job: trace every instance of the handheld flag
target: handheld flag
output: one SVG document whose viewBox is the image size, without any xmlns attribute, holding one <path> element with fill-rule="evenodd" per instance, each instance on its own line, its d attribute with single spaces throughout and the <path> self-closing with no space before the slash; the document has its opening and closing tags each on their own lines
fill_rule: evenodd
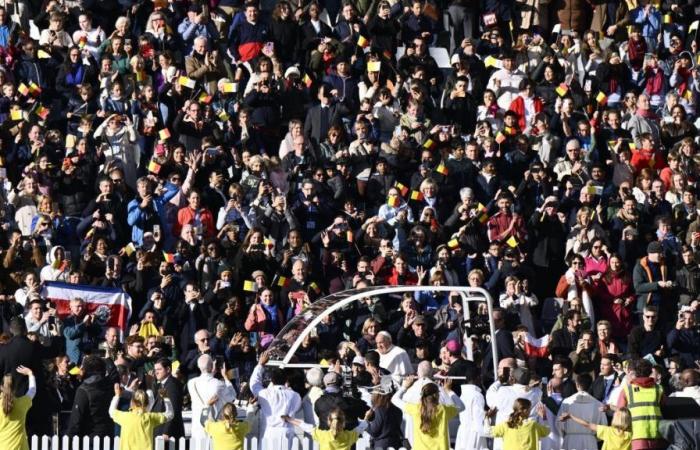
<svg viewBox="0 0 700 450">
<path fill-rule="evenodd" d="M 511 236 L 506 242 L 506 244 L 512 248 L 514 248 L 518 246 L 518 242 L 516 238 L 513 236 Z"/>
<path fill-rule="evenodd" d="M 148 165 L 148 171 L 154 174 L 158 174 L 159 173 L 161 169 L 161 165 L 152 160 L 151 160 Z"/>
<path fill-rule="evenodd" d="M 370 45 L 370 41 L 366 38 L 364 36 L 360 35 L 358 39 L 357 43 L 359 47 L 364 48 L 368 47 Z"/>
<path fill-rule="evenodd" d="M 557 94 L 561 97 L 565 96 L 568 93 L 569 89 L 568 85 L 564 84 L 566 83 L 561 83 L 555 90 Z"/>
<path fill-rule="evenodd" d="M 525 350 L 525 354 L 531 357 L 543 358 L 549 356 L 549 351 L 548 347 L 550 340 L 550 335 L 546 335 L 540 338 L 535 338 L 528 333 L 526 333 L 524 346 Z"/>
<path fill-rule="evenodd" d="M 395 186 L 399 191 L 401 194 L 401 195 L 405 197 L 408 193 L 409 192 L 409 188 L 401 183 L 397 182 L 395 185 Z"/>
<path fill-rule="evenodd" d="M 424 199 L 424 198 L 423 194 L 419 191 L 412 191 L 410 197 L 411 200 L 419 201 L 423 201 Z"/>
<path fill-rule="evenodd" d="M 290 286 L 291 282 L 292 281 L 288 278 L 281 276 L 280 276 L 277 281 L 277 286 L 280 287 L 286 288 Z"/>
<path fill-rule="evenodd" d="M 187 87 L 191 89 L 194 89 L 196 85 L 196 81 L 193 79 L 189 78 L 185 76 L 180 76 L 178 79 L 178 83 L 182 86 Z"/>
<path fill-rule="evenodd" d="M 167 128 L 159 131 L 159 136 L 160 140 L 166 140 L 172 136 Z"/>
<path fill-rule="evenodd" d="M 259 288 L 258 288 L 257 284 L 253 281 L 247 280 L 245 280 L 243 286 L 243 290 L 249 292 L 257 292 Z"/>
<path fill-rule="evenodd" d="M 223 92 L 226 93 L 233 93 L 237 92 L 237 83 L 223 83 L 222 88 Z"/>
</svg>

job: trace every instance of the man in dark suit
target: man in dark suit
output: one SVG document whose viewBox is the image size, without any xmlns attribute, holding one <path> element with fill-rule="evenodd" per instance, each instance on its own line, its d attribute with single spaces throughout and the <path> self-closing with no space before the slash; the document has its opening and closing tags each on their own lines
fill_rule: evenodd
<svg viewBox="0 0 700 450">
<path fill-rule="evenodd" d="M 615 382 L 618 380 L 619 376 L 613 367 L 613 361 L 610 355 L 601 357 L 600 368 L 600 372 L 592 384 L 589 393 L 595 398 L 603 403 L 607 403 L 609 395 L 615 385 Z"/>
<path fill-rule="evenodd" d="M 495 330 L 495 336 L 497 347 L 497 360 L 496 364 L 505 358 L 510 358 L 514 357 L 514 343 L 512 333 L 505 328 L 505 312 L 499 308 L 495 308 L 492 313 L 492 318 Z M 485 386 L 489 386 L 494 381 L 493 372 L 494 363 L 490 343 L 484 350 L 484 355 L 482 363 L 482 375 L 484 380 Z"/>
<path fill-rule="evenodd" d="M 188 350 L 195 347 L 194 336 L 198 330 L 207 328 L 209 318 L 211 314 L 211 310 L 207 304 L 201 303 L 201 294 L 199 288 L 195 282 L 188 282 L 185 286 L 185 301 L 178 310 L 177 316 L 178 328 L 180 331 L 179 338 L 179 342 L 181 354 L 186 354 Z"/>
<path fill-rule="evenodd" d="M 310 108 L 305 120 L 304 131 L 304 135 L 311 141 L 314 146 L 317 146 L 325 140 L 327 136 L 329 128 L 333 125 L 339 123 L 342 115 L 349 113 L 349 110 L 341 103 L 331 101 L 331 93 L 332 88 L 326 84 L 322 84 L 318 92 L 318 99 L 321 103 Z"/>
<path fill-rule="evenodd" d="M 43 360 L 56 357 L 59 353 L 60 347 L 57 339 L 52 339 L 52 345 L 48 347 L 43 346 L 37 341 L 33 341 L 27 338 L 25 320 L 18 316 L 10 321 L 9 328 L 12 338 L 0 348 L 0 371 L 1 375 L 12 374 L 15 395 L 20 396 L 25 394 L 28 388 L 28 377 L 16 372 L 16 368 L 21 365 L 30 368 L 36 377 L 37 392 L 33 400 L 33 405 L 27 415 L 27 429 L 29 434 L 51 435 L 51 415 L 55 408 L 52 405 L 51 397 L 46 388 L 44 373 Z"/>
<path fill-rule="evenodd" d="M 171 361 L 166 358 L 160 358 L 154 365 L 155 381 L 153 387 L 155 400 L 152 410 L 154 412 L 165 412 L 165 406 L 163 398 L 159 393 L 162 388 L 165 392 L 166 397 L 170 399 L 173 408 L 174 418 L 165 424 L 160 426 L 155 429 L 155 436 L 162 435 L 166 440 L 170 437 L 178 438 L 184 436 L 184 427 L 182 417 L 182 411 L 183 389 L 182 385 L 177 379 L 172 376 L 172 370 Z"/>
</svg>

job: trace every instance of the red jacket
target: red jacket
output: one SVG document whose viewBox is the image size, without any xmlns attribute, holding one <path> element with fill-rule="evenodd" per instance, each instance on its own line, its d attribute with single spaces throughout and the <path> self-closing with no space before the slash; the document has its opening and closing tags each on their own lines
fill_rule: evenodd
<svg viewBox="0 0 700 450">
<path fill-rule="evenodd" d="M 509 109 L 515 112 L 518 116 L 518 125 L 520 130 L 525 130 L 527 125 L 525 121 L 525 104 L 523 96 L 518 95 L 511 103 Z M 538 97 L 534 97 L 533 100 L 535 113 L 540 113 L 543 109 L 543 105 L 541 99 Z"/>
<path fill-rule="evenodd" d="M 184 225 L 189 224 L 194 225 L 196 215 L 196 211 L 187 206 L 179 209 L 177 216 L 177 222 L 173 228 L 173 232 L 176 237 L 179 237 L 182 229 Z M 207 208 L 200 208 L 199 213 L 201 225 L 203 226 L 202 233 L 203 237 L 208 238 L 214 238 L 216 230 L 212 214 Z"/>
</svg>

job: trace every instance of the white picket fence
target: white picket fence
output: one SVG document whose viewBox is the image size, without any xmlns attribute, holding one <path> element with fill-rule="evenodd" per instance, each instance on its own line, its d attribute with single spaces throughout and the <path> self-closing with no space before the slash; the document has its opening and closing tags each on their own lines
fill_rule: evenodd
<svg viewBox="0 0 700 450">
<path fill-rule="evenodd" d="M 30 438 L 30 450 L 119 450 L 119 437 L 110 438 L 88 437 L 81 438 L 76 436 L 72 438 L 65 436 L 44 436 L 40 437 L 35 435 Z M 170 438 L 167 442 L 161 437 L 157 437 L 155 443 L 155 450 L 186 450 L 189 439 L 184 437 L 177 440 Z M 285 448 L 280 450 L 317 450 L 319 446 L 309 438 L 305 437 L 301 439 L 295 437 Z M 244 446 L 245 450 L 263 450 L 259 445 L 258 437 L 247 437 Z M 368 439 L 364 438 L 357 442 L 356 450 L 370 450 L 370 444 Z M 392 447 L 385 450 L 395 450 Z M 190 445 L 189 448 L 194 448 L 194 445 Z M 406 450 L 403 446 L 400 450 Z"/>
</svg>

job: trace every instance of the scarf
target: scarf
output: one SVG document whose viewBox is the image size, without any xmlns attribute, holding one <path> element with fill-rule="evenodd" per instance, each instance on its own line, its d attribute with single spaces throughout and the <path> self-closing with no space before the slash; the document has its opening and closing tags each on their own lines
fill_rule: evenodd
<svg viewBox="0 0 700 450">
<path fill-rule="evenodd" d="M 278 311 L 276 305 L 271 305 L 269 306 L 263 303 L 260 303 L 269 319 L 269 323 L 266 327 L 266 332 L 270 332 L 273 333 L 279 330 L 279 324 Z"/>
<path fill-rule="evenodd" d="M 83 78 L 84 74 L 84 68 L 82 64 L 72 64 L 71 69 L 66 75 L 66 84 L 69 86 L 75 86 L 82 83 Z"/>
<path fill-rule="evenodd" d="M 658 69 L 650 69 L 652 68 L 646 70 L 646 75 L 645 92 L 650 95 L 660 95 L 663 88 L 664 76 L 663 72 Z"/>
<path fill-rule="evenodd" d="M 630 39 L 628 41 L 628 50 L 629 60 L 634 71 L 639 71 L 642 67 L 644 56 L 647 50 L 647 47 L 645 39 L 641 39 L 637 41 Z"/>
<path fill-rule="evenodd" d="M 679 82 L 677 87 L 679 95 L 683 96 L 688 88 L 688 81 L 690 77 L 691 73 L 689 69 L 683 68 L 678 68 L 678 75 L 682 81 Z"/>
<path fill-rule="evenodd" d="M 636 114 L 647 119 L 652 120 L 656 120 L 657 118 L 656 114 L 651 110 L 645 110 L 638 108 L 637 107 Z"/>
</svg>

